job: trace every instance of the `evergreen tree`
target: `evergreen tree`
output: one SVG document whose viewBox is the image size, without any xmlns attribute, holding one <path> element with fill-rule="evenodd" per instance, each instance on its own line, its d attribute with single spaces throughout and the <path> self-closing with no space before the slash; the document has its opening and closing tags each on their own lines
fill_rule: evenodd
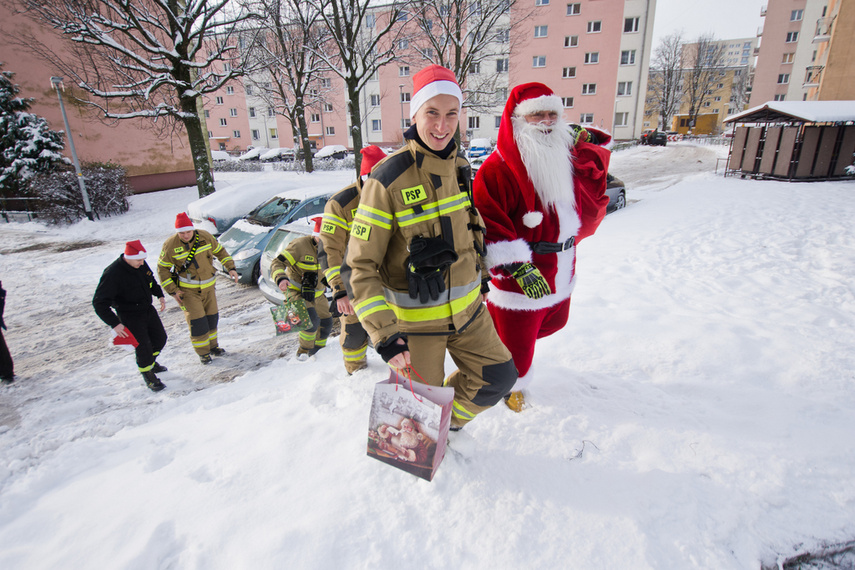
<svg viewBox="0 0 855 570">
<path fill-rule="evenodd" d="M 28 181 L 38 174 L 53 170 L 60 164 L 68 161 L 61 153 L 64 147 L 62 131 L 51 131 L 46 120 L 29 112 L 33 98 L 18 98 L 19 88 L 11 82 L 14 73 L 7 71 L 0 71 L 0 195 L 7 197 L 19 196 L 25 194 Z"/>
</svg>

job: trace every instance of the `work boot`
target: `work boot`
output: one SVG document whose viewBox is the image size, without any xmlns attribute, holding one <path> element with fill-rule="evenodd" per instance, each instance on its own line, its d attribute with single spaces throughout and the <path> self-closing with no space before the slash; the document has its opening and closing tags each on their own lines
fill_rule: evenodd
<svg viewBox="0 0 855 570">
<path fill-rule="evenodd" d="M 168 371 L 167 367 L 164 366 L 156 362 L 155 362 L 151 370 L 152 372 L 157 373 L 164 372 Z"/>
<path fill-rule="evenodd" d="M 297 350 L 296 355 L 296 359 L 299 361 L 307 361 L 312 353 L 307 349 L 305 349 L 301 347 Z"/>
<path fill-rule="evenodd" d="M 508 408 L 517 413 L 521 412 L 526 406 L 523 392 L 519 391 L 511 392 L 509 395 L 505 396 L 505 402 Z"/>
<path fill-rule="evenodd" d="M 368 368 L 367 362 L 360 362 L 362 363 L 350 365 L 346 364 L 345 366 L 347 373 L 349 376 L 357 372 Z"/>
<path fill-rule="evenodd" d="M 215 356 L 223 356 L 226 352 L 223 348 L 219 347 L 214 347 L 213 349 L 212 347 L 210 353 Z"/>
<path fill-rule="evenodd" d="M 211 355 L 209 354 L 205 354 L 199 356 L 201 364 L 206 365 L 211 364 L 212 360 Z"/>
<path fill-rule="evenodd" d="M 146 384 L 148 388 L 155 392 L 157 392 L 165 388 L 165 386 L 155 374 L 152 369 L 142 373 Z"/>
</svg>

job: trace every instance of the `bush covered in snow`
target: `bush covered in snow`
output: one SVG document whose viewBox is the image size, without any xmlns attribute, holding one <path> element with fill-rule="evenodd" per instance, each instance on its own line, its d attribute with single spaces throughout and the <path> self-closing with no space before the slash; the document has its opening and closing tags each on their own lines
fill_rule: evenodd
<svg viewBox="0 0 855 570">
<path fill-rule="evenodd" d="M 35 99 L 16 97 L 20 89 L 10 81 L 14 73 L 7 71 L 0 71 L 0 196 L 7 197 L 26 196 L 28 183 L 38 174 L 52 171 L 62 164 L 71 162 L 61 154 L 64 147 L 62 131 L 50 131 L 47 121 L 43 118 L 28 112 L 31 102 Z"/>
<path fill-rule="evenodd" d="M 224 172 L 259 172 L 264 170 L 264 166 L 261 162 L 245 160 L 239 161 L 233 160 L 231 161 L 215 161 L 212 168 L 213 171 Z"/>
<path fill-rule="evenodd" d="M 85 217 L 83 200 L 76 174 L 71 168 L 60 171 L 41 175 L 35 178 L 31 184 L 31 192 L 38 200 L 36 208 L 42 220 L 55 224 L 73 223 Z M 127 180 L 125 168 L 111 163 L 86 163 L 81 166 L 85 185 L 93 213 L 97 218 L 122 214 L 128 211 L 129 205 L 127 198 L 133 193 Z"/>
<path fill-rule="evenodd" d="M 315 159 L 313 162 L 313 167 L 315 171 L 326 171 L 353 170 L 355 167 L 353 155 L 349 155 L 342 159 Z M 273 163 L 273 170 L 291 172 L 304 172 L 304 163 L 301 161 L 285 161 L 281 162 Z"/>
</svg>

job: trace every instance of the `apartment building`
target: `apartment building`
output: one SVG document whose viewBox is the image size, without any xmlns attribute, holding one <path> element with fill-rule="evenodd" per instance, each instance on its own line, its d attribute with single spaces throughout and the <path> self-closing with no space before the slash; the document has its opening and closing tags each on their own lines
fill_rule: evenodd
<svg viewBox="0 0 855 570">
<path fill-rule="evenodd" d="M 761 39 L 750 106 L 757 106 L 769 101 L 837 100 L 855 98 L 855 84 L 853 80 L 852 53 L 855 27 L 852 0 L 769 0 L 769 5 L 760 12 L 765 22 L 757 34 Z M 823 95 L 823 83 L 827 92 Z"/>
</svg>

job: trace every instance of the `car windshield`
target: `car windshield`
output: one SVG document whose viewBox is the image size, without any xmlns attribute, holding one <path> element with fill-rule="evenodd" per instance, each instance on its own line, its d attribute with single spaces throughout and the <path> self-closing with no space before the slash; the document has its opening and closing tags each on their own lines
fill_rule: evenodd
<svg viewBox="0 0 855 570">
<path fill-rule="evenodd" d="M 284 250 L 290 242 L 302 235 L 310 235 L 308 234 L 302 234 L 284 229 L 280 229 L 275 232 L 265 248 L 265 252 L 270 254 L 271 258 L 276 256 Z"/>
<path fill-rule="evenodd" d="M 285 198 L 274 198 L 247 214 L 245 219 L 252 223 L 270 227 L 274 226 L 292 210 L 299 202 L 298 200 Z"/>
</svg>

